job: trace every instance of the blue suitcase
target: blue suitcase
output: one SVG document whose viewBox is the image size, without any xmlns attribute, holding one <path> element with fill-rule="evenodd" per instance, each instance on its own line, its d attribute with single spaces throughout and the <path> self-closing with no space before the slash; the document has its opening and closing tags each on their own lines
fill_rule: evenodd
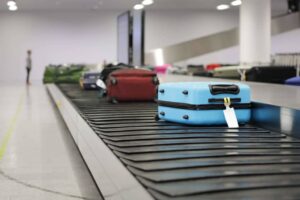
<svg viewBox="0 0 300 200">
<path fill-rule="evenodd" d="M 98 72 L 84 72 L 80 80 L 80 87 L 81 85 L 82 89 L 87 90 L 94 90 L 98 89 L 98 87 L 96 83 L 100 76 L 100 73 Z"/>
<path fill-rule="evenodd" d="M 224 98 L 229 97 L 231 105 L 229 106 L 234 108 L 238 122 L 242 124 L 247 123 L 250 119 L 250 87 L 244 84 L 236 83 L 231 84 L 229 83 L 207 82 L 183 82 L 181 83 L 165 83 L 160 85 L 158 89 L 158 118 L 168 121 L 186 124 L 197 125 L 226 125 L 226 122 L 223 110 L 225 110 Z"/>
<path fill-rule="evenodd" d="M 300 76 L 296 77 L 294 77 L 286 80 L 285 83 L 285 84 L 289 85 L 300 86 Z"/>
</svg>

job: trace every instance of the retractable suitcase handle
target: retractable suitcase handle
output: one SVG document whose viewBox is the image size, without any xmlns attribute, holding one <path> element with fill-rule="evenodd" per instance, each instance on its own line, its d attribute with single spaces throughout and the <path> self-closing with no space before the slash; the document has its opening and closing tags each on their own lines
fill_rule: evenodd
<svg viewBox="0 0 300 200">
<path fill-rule="evenodd" d="M 227 84 L 228 85 L 224 84 L 219 84 L 217 85 L 209 85 L 210 90 L 211 94 L 215 95 L 220 94 L 239 94 L 240 90 L 239 86 L 234 84 L 229 84 L 231 85 Z"/>
</svg>

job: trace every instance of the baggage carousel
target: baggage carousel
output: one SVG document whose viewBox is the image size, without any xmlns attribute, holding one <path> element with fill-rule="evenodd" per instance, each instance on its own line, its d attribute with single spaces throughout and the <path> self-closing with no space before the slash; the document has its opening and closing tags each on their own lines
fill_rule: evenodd
<svg viewBox="0 0 300 200">
<path fill-rule="evenodd" d="M 155 120 L 157 105 L 153 103 L 128 103 L 112 104 L 98 98 L 98 93 L 94 91 L 81 91 L 78 85 L 66 84 L 62 85 L 47 85 L 49 92 L 61 113 L 84 159 L 105 199 L 159 199 L 163 200 L 174 199 L 182 200 L 211 199 L 299 199 L 300 191 L 300 148 L 299 129 L 300 115 L 299 110 L 291 108 L 283 108 L 260 103 L 253 103 L 251 123 L 235 129 L 220 126 L 212 127 L 187 126 Z"/>
</svg>

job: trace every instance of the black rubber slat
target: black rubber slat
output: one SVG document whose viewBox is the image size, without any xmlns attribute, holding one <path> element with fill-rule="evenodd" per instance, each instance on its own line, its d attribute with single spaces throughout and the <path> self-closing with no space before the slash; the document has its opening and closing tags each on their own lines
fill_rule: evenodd
<svg viewBox="0 0 300 200">
<path fill-rule="evenodd" d="M 148 187 L 167 195 L 174 197 L 179 196 L 186 196 L 187 199 L 191 195 L 216 193 L 223 192 L 248 190 L 259 189 L 265 189 L 272 188 L 276 190 L 280 188 L 293 187 L 300 187 L 300 176 L 296 176 L 293 174 L 284 174 L 280 175 L 272 175 L 268 176 L 264 175 L 254 176 L 245 176 L 243 177 L 239 176 L 227 178 L 217 178 L 211 179 L 195 180 L 176 182 L 169 182 L 157 184 L 142 178 L 139 178 L 140 181 Z M 284 188 L 283 190 L 280 192 L 284 192 Z"/>
<path fill-rule="evenodd" d="M 146 172 L 130 167 L 129 168 L 132 172 L 138 176 L 145 178 L 154 182 L 167 182 L 180 181 L 200 179 L 206 179 L 208 180 L 212 178 L 222 178 L 222 179 L 230 177 L 248 176 L 271 175 L 296 174 L 300 172 L 300 166 L 297 164 L 266 164 L 264 165 L 253 165 L 231 166 L 227 166 L 204 168 L 199 168 L 179 169 L 164 171 L 156 171 Z"/>
<path fill-rule="evenodd" d="M 265 138 L 283 138 L 287 137 L 285 135 L 281 135 L 275 134 L 273 135 L 269 134 L 256 136 L 255 134 L 244 134 L 226 133 L 228 134 L 220 133 L 190 133 L 180 132 L 175 134 L 175 133 L 170 132 L 168 133 L 164 132 L 157 134 L 156 132 L 156 134 L 152 132 L 148 132 L 148 134 L 138 134 L 134 132 L 133 132 L 131 137 L 129 133 L 124 133 L 124 135 L 123 136 L 119 136 L 120 134 L 103 133 L 98 131 L 97 133 L 103 138 L 108 140 L 117 141 L 139 141 L 150 140 L 171 139 L 176 139 L 197 138 L 224 138 L 222 139 L 231 138 L 239 138 L 237 139 L 244 138 L 250 138 L 254 139 L 254 138 L 258 139 Z"/>
<path fill-rule="evenodd" d="M 168 170 L 177 169 L 198 168 L 207 167 L 226 166 L 249 165 L 253 165 L 276 164 L 300 164 L 300 156 L 284 156 L 284 157 L 276 155 L 277 156 L 270 156 L 268 157 L 264 156 L 258 157 L 260 156 L 238 156 L 229 158 L 227 157 L 200 158 L 191 158 L 175 160 L 168 160 L 163 162 L 159 161 L 152 161 L 136 162 L 130 161 L 126 159 L 121 159 L 125 164 L 138 169 L 145 171 L 153 171 Z"/>
<path fill-rule="evenodd" d="M 205 194 L 184 196 L 169 196 L 156 191 L 149 188 L 149 192 L 157 199 L 166 200 L 187 200 L 185 199 L 194 200 L 202 200 L 200 199 L 209 200 L 249 200 L 247 199 L 256 200 L 285 200 L 298 199 L 300 195 L 299 185 L 294 185 L 296 186 L 279 187 L 273 188 L 256 188 L 244 190 L 238 190 L 218 192 L 214 192 Z"/>
<path fill-rule="evenodd" d="M 146 127 L 130 127 L 116 128 L 112 128 L 108 130 L 105 130 L 105 132 L 130 132 L 137 131 L 141 132 L 146 131 L 155 131 L 172 130 L 179 131 L 177 130 L 183 131 L 190 132 L 188 131 L 193 131 L 197 130 L 197 132 L 210 132 L 229 133 L 240 133 L 247 132 L 252 134 L 261 133 L 265 133 L 269 134 L 269 131 L 262 130 L 248 129 L 231 129 L 221 128 L 211 129 L 203 127 L 203 128 L 196 127 L 192 127 L 174 126 L 166 126 L 158 127 L 152 126 L 148 126 Z"/>
<path fill-rule="evenodd" d="M 293 149 L 300 150 L 300 145 L 299 143 L 293 144 L 289 144 L 267 143 L 238 143 L 234 144 L 230 143 L 219 143 L 215 144 L 211 143 L 212 144 L 194 144 L 172 145 L 168 145 L 145 147 L 128 147 L 126 148 L 122 147 L 118 147 L 111 145 L 109 145 L 110 148 L 117 151 L 130 154 L 131 153 L 141 153 L 162 152 L 182 151 L 197 150 L 219 150 L 234 149 L 232 150 L 239 149 L 282 149 L 280 150 L 288 149 L 286 150 Z"/>
<path fill-rule="evenodd" d="M 205 158 L 224 157 L 233 158 L 231 157 L 242 156 L 246 157 L 249 156 L 275 156 L 279 155 L 286 156 L 300 156 L 300 150 L 291 150 L 269 149 L 237 149 L 235 150 L 200 150 L 186 151 L 164 152 L 151 153 L 133 154 L 129 154 L 123 153 L 116 151 L 115 152 L 119 157 L 136 162 L 147 161 L 159 161 L 170 160 L 190 158 Z"/>
<path fill-rule="evenodd" d="M 263 138 L 240 138 L 236 139 L 208 138 L 193 138 L 189 139 L 170 139 L 152 140 L 136 141 L 132 141 L 116 142 L 109 140 L 103 140 L 107 143 L 117 147 L 143 147 L 152 146 L 171 145 L 192 144 L 208 144 L 225 143 L 229 144 L 242 143 L 263 143 L 274 144 L 272 143 L 281 144 L 291 144 L 300 143 L 300 140 L 296 140 L 284 139 L 277 139 L 271 138 L 273 139 Z"/>
</svg>

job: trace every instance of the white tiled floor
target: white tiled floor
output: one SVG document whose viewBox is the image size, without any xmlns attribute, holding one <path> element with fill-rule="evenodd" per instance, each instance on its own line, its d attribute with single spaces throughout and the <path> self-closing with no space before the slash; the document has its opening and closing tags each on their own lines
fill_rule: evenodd
<svg viewBox="0 0 300 200">
<path fill-rule="evenodd" d="M 34 84 L 29 87 L 19 84 L 12 85 L 6 84 L 1 84 L 0 89 L 0 151 L 6 149 L 2 159 L 0 155 L 0 200 L 20 200 L 35 199 L 44 200 L 93 199 L 101 199 L 100 195 L 64 123 L 55 107 L 54 107 L 44 86 L 40 84 Z M 3 148 L 5 137 L 11 133 L 11 137 L 8 141 L 6 148 Z"/>
</svg>

